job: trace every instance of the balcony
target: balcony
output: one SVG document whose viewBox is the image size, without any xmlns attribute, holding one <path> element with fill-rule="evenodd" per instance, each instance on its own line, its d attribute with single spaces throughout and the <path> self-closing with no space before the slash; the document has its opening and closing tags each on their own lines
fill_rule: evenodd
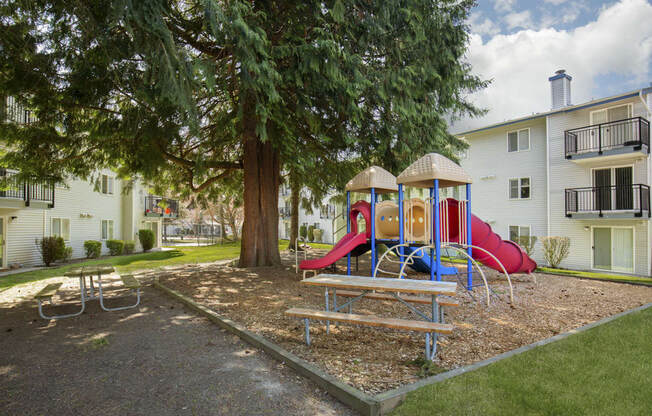
<svg viewBox="0 0 652 416">
<path fill-rule="evenodd" d="M 26 207 L 39 208 L 54 208 L 55 189 L 54 184 L 41 181 L 22 180 L 18 178 L 16 171 L 11 171 L 4 169 L 0 169 L 0 208 L 18 209 Z"/>
<path fill-rule="evenodd" d="M 599 218 L 609 218 L 620 219 L 650 217 L 650 189 L 648 185 L 635 184 L 631 185 L 621 185 L 565 189 L 565 217 L 582 219 Z"/>
<path fill-rule="evenodd" d="M 145 217 L 152 217 L 178 218 L 179 212 L 179 205 L 178 200 L 157 196 L 149 195 L 145 197 Z"/>
<path fill-rule="evenodd" d="M 597 158 L 602 161 L 609 159 L 613 160 L 631 158 L 644 158 L 649 154 L 650 136 L 649 121 L 641 117 L 635 117 L 627 119 L 598 124 L 565 131 L 565 158 L 579 163 Z"/>
</svg>

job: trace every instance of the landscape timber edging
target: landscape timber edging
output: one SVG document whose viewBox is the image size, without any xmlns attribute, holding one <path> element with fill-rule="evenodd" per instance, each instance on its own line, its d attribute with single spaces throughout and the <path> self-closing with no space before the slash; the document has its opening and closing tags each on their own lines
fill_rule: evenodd
<svg viewBox="0 0 652 416">
<path fill-rule="evenodd" d="M 644 310 L 652 307 L 652 303 L 621 312 L 575 329 L 526 345 L 469 365 L 438 374 L 398 388 L 373 396 L 367 394 L 338 380 L 317 367 L 259 335 L 252 333 L 239 324 L 218 314 L 209 308 L 172 289 L 167 287 L 156 280 L 153 285 L 206 317 L 217 325 L 238 336 L 246 342 L 266 352 L 276 359 L 285 363 L 303 376 L 313 381 L 331 395 L 364 415 L 374 416 L 387 414 L 401 403 L 409 393 L 420 388 L 443 381 L 470 372 L 541 346 L 546 345 L 610 322 L 626 315 Z"/>
</svg>

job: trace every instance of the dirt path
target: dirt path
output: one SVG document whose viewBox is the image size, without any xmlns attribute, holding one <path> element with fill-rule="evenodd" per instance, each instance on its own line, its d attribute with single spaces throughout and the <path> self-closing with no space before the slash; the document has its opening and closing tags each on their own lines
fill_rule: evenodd
<svg viewBox="0 0 652 416">
<path fill-rule="evenodd" d="M 0 415 L 242 415 L 353 415 L 351 411 L 289 369 L 189 311 L 179 304 L 152 288 L 145 288 L 142 306 L 138 309 L 109 313 L 100 311 L 98 303 L 92 301 L 83 316 L 59 321 L 45 321 L 39 318 L 34 302 L 0 303 Z"/>
</svg>

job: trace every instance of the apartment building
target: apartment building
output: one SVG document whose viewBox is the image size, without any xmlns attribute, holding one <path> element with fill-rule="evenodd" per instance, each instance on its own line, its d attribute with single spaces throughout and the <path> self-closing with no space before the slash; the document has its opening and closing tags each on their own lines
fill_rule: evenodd
<svg viewBox="0 0 652 416">
<path fill-rule="evenodd" d="M 346 231 L 346 222 L 342 216 L 342 207 L 330 201 L 334 194 L 325 197 L 319 207 L 314 209 L 310 212 L 300 207 L 299 210 L 299 225 L 311 226 L 322 230 L 321 242 L 329 244 L 334 244 Z M 291 209 L 291 192 L 289 186 L 281 185 L 279 192 L 279 238 L 284 239 L 289 239 L 290 235 Z M 309 196 L 309 191 L 305 189 L 301 191 L 304 196 Z"/>
<path fill-rule="evenodd" d="M 651 178 L 649 123 L 652 105 L 652 87 L 624 93 L 575 105 L 571 103 L 571 76 L 562 69 L 549 78 L 552 106 L 550 111 L 510 120 L 458 134 L 471 146 L 462 157 L 461 164 L 473 177 L 473 212 L 491 224 L 494 230 L 507 238 L 515 239 L 519 236 L 568 236 L 571 242 L 570 255 L 560 266 L 571 269 L 605 271 L 651 276 L 650 193 L 649 187 Z M 537 243 L 535 259 L 543 264 L 541 244 Z"/>
<path fill-rule="evenodd" d="M 0 269 L 33 266 L 43 264 L 37 242 L 45 236 L 61 236 L 73 250 L 73 258 L 81 258 L 86 255 L 82 244 L 87 240 L 105 241 L 109 239 L 134 240 L 139 250 L 138 230 L 145 228 L 154 231 L 156 247 L 160 247 L 163 218 L 175 218 L 178 214 L 178 201 L 149 194 L 147 186 L 139 180 L 127 181 L 117 178 L 114 172 L 108 169 L 97 171 L 92 180 L 73 179 L 59 184 L 18 180 L 17 171 L 9 169 L 0 169 L 0 176 L 4 185 L 0 191 Z M 11 98 L 6 98 L 4 111 L 8 122 L 25 123 L 33 122 L 34 118 L 29 111 L 19 107 Z M 108 250 L 103 244 L 103 253 L 108 255 Z"/>
</svg>

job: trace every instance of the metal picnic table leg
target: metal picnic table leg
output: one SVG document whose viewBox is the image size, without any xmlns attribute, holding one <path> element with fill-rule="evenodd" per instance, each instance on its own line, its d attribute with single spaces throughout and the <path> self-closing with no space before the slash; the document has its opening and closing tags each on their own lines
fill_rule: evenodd
<svg viewBox="0 0 652 416">
<path fill-rule="evenodd" d="M 305 341 L 308 346 L 310 346 L 310 340 L 309 323 L 309 319 L 305 318 L 304 317 L 305 336 Z"/>
<path fill-rule="evenodd" d="M 438 309 L 439 307 L 436 301 L 436 295 L 432 295 L 432 300 L 431 304 L 432 308 L 432 322 L 438 322 L 439 315 L 439 311 Z M 435 356 L 437 348 L 437 341 L 438 335 L 435 331 L 432 334 L 432 349 L 430 359 L 432 360 Z"/>
<path fill-rule="evenodd" d="M 85 308 L 85 282 L 83 276 L 84 275 L 80 275 L 80 282 L 81 304 L 81 308 L 78 312 L 71 314 L 47 316 L 43 313 L 42 308 L 42 301 L 40 298 L 38 301 L 38 306 L 39 314 L 42 318 L 47 320 L 52 319 L 61 319 L 80 315 L 84 312 Z M 51 298 L 50 299 L 50 303 L 52 303 Z"/>
<path fill-rule="evenodd" d="M 98 281 L 99 297 L 100 305 L 102 309 L 109 312 L 114 311 L 123 310 L 133 308 L 139 305 L 140 299 L 140 288 L 135 289 L 137 299 L 135 304 L 126 306 L 111 308 L 104 306 L 103 292 L 101 280 L 101 271 L 98 274 Z"/>
<path fill-rule="evenodd" d="M 325 289 L 325 308 L 328 313 L 329 311 L 329 291 L 327 286 Z M 330 330 L 330 321 L 326 321 L 326 333 L 329 334 Z"/>
</svg>

